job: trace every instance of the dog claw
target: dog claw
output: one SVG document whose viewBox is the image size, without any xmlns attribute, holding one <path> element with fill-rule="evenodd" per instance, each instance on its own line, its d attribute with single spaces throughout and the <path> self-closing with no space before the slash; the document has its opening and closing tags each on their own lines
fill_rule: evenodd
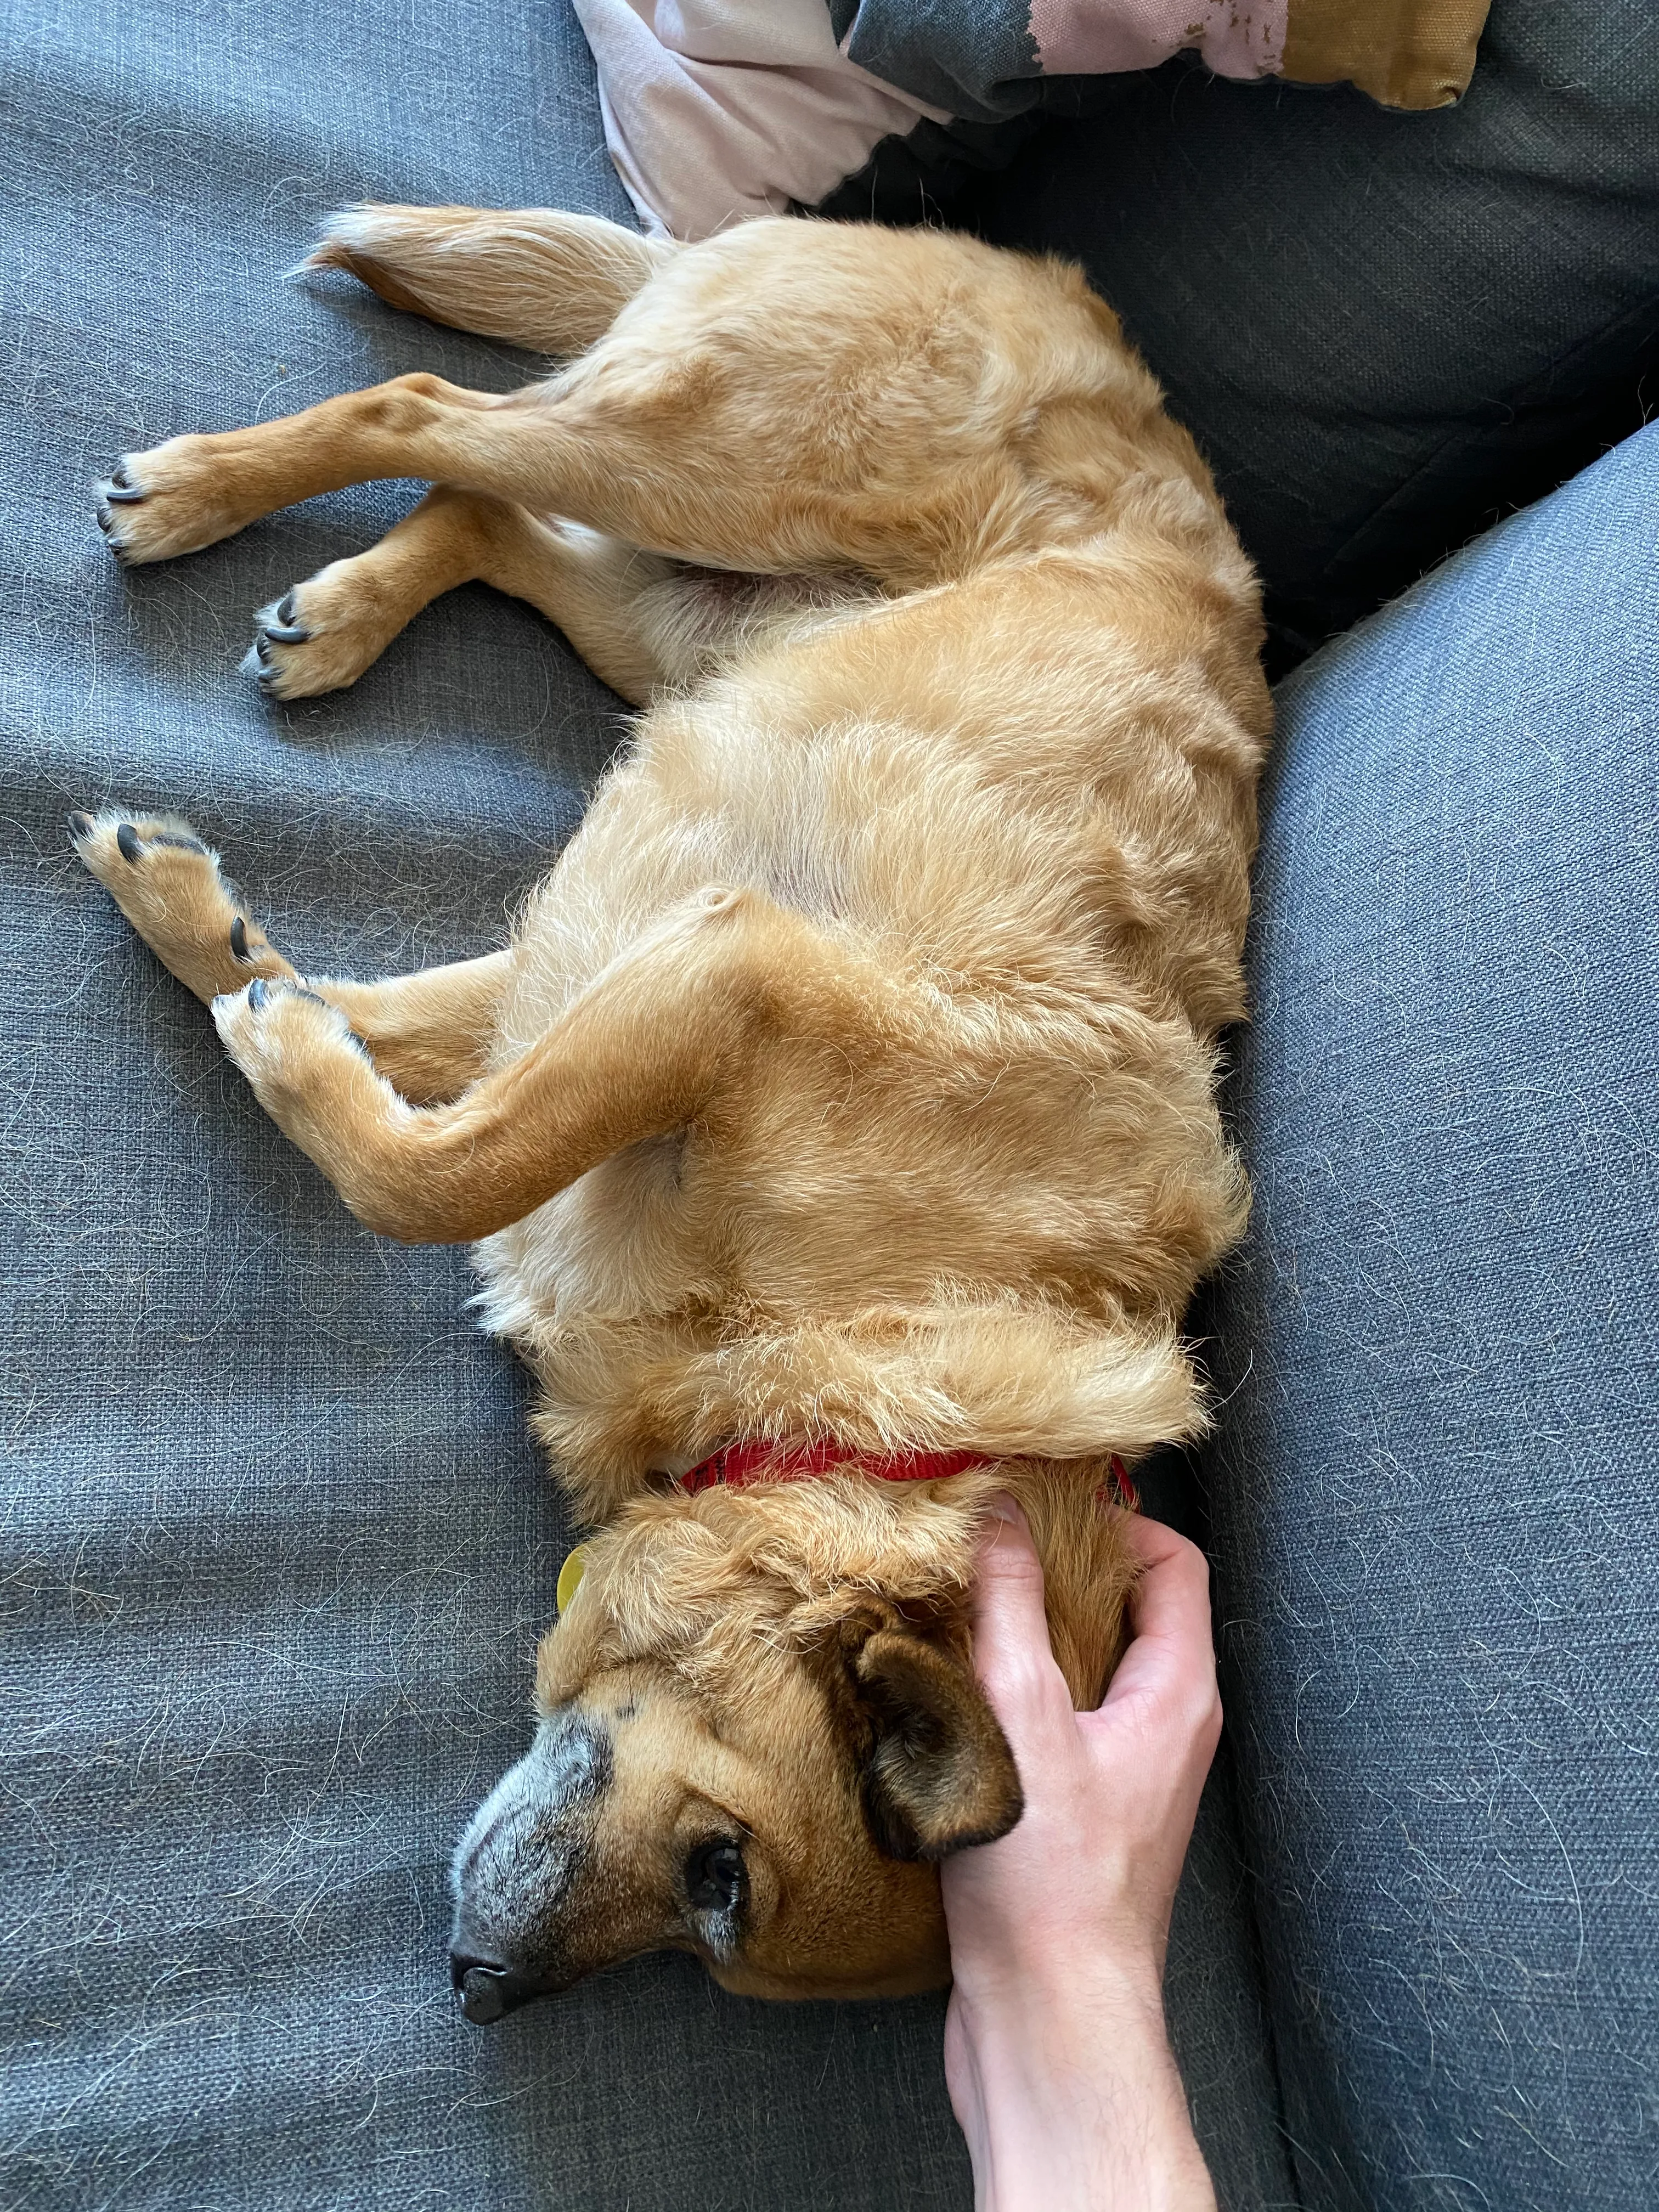
<svg viewBox="0 0 1659 2212">
<path fill-rule="evenodd" d="M 80 841 L 90 834 L 94 827 L 92 817 L 79 809 L 71 811 L 68 817 L 68 827 L 70 838 L 75 841 Z"/>
<path fill-rule="evenodd" d="M 262 693 L 269 697 L 281 697 L 279 688 L 286 672 L 275 659 L 274 647 L 296 646 L 307 642 L 313 633 L 295 617 L 295 594 L 291 589 L 272 607 L 263 611 L 258 617 L 250 653 L 242 664 L 244 672 L 252 674 Z"/>
<path fill-rule="evenodd" d="M 264 979 L 257 978 L 248 986 L 247 1000 L 250 1009 L 257 1013 L 264 1011 L 270 995 L 267 985 Z"/>
<path fill-rule="evenodd" d="M 113 535 L 116 519 L 101 496 L 94 514 L 97 525 L 105 538 L 109 551 L 117 562 L 124 566 L 128 565 L 128 556 L 120 540 Z"/>
<path fill-rule="evenodd" d="M 143 489 L 134 484 L 128 476 L 125 461 L 122 460 L 117 464 L 108 477 L 99 487 L 103 499 L 113 504 L 137 503 L 146 496 Z"/>
<path fill-rule="evenodd" d="M 130 864 L 136 864 L 141 857 L 143 848 L 142 841 L 133 824 L 124 823 L 117 828 L 116 839 L 118 848 L 123 858 Z"/>
<path fill-rule="evenodd" d="M 250 957 L 247 942 L 245 918 L 239 915 L 233 919 L 229 932 L 230 948 L 234 957 L 240 961 L 246 961 Z"/>
<path fill-rule="evenodd" d="M 295 592 L 291 588 L 276 605 L 259 634 L 277 643 L 290 644 L 307 641 L 312 635 L 309 629 L 298 620 Z"/>
</svg>

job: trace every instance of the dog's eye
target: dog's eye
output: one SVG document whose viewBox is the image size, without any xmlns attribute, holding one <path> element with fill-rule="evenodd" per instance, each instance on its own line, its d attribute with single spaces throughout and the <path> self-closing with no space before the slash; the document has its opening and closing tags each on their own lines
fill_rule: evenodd
<svg viewBox="0 0 1659 2212">
<path fill-rule="evenodd" d="M 736 1841 L 726 1838 L 701 1844 L 690 1853 L 684 1871 L 689 1904 L 696 1910 L 729 1913 L 741 1905 L 747 1884 L 742 1850 Z"/>
</svg>

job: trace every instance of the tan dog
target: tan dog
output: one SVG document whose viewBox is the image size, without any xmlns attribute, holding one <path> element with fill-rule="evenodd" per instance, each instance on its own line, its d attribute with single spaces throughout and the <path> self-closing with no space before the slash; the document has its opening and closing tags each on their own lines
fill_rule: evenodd
<svg viewBox="0 0 1659 2212">
<path fill-rule="evenodd" d="M 264 1105 L 371 1227 L 408 1240 L 477 1241 L 489 1315 L 539 1377 L 541 1433 L 595 1536 L 580 1594 L 541 1649 L 537 1744 L 482 1808 L 458 1855 L 454 1974 L 475 2018 L 645 1948 L 692 1948 L 730 1988 L 779 1996 L 903 1991 L 948 1971 L 933 1860 L 1018 1818 L 1018 1778 L 970 1668 L 963 1603 L 986 1498 L 1000 1485 L 1024 1501 L 1045 1561 L 1055 1647 L 1079 1703 L 1096 1700 L 1120 1645 L 1127 1557 L 1103 1490 L 1111 1458 L 1194 1433 L 1202 1413 L 1178 1327 L 1194 1284 L 1239 1233 L 1246 1193 L 1214 1109 L 1214 1037 L 1243 1012 L 1240 957 L 1269 699 L 1260 670 L 1258 592 L 1194 448 L 1078 273 L 941 234 L 773 220 L 680 250 L 576 216 L 370 208 L 338 218 L 318 256 L 434 319 L 579 357 L 550 380 L 500 399 L 415 374 L 244 432 L 179 438 L 121 463 L 100 510 L 118 555 L 148 562 L 203 548 L 286 502 L 372 477 L 425 477 L 436 487 L 380 544 L 302 583 L 262 620 L 255 660 L 265 689 L 289 698 L 349 684 L 436 593 L 478 577 L 535 603 L 642 714 L 634 742 L 501 952 L 374 985 L 301 977 L 234 902 L 213 855 L 183 824 L 112 811 L 72 824 L 80 854 L 167 964 L 204 1000 Z M 686 1491 L 674 1480 L 718 1449 L 755 1438 L 844 1462 L 820 1478 Z"/>
</svg>

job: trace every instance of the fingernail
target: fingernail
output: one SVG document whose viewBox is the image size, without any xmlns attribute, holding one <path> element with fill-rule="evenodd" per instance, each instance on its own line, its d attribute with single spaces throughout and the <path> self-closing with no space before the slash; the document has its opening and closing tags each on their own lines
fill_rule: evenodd
<svg viewBox="0 0 1659 2212">
<path fill-rule="evenodd" d="M 1012 1522 L 1019 1518 L 1019 1508 L 1012 1497 L 1005 1492 L 993 1494 L 987 1503 L 987 1511 L 991 1516 L 1005 1522 Z"/>
</svg>

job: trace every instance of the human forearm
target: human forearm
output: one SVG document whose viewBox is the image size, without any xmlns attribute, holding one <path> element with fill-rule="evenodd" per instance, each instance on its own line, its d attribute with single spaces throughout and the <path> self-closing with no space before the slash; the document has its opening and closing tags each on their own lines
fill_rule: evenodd
<svg viewBox="0 0 1659 2212">
<path fill-rule="evenodd" d="M 945 2037 L 947 2082 L 973 2158 L 978 2212 L 1214 2212 L 1215 2198 L 1194 2136 L 1162 2012 L 1162 1966 L 1181 1866 L 1222 1723 L 1210 1636 L 1207 1571 L 1200 1554 L 1170 1530 L 1133 1520 L 1124 1528 L 1146 1570 L 1131 1601 L 1133 1637 L 1100 1709 L 1078 1714 L 1048 1645 L 1040 1561 L 1013 1507 L 982 1555 L 975 1619 L 976 1664 L 1019 1765 L 1026 1808 L 1008 1836 L 948 1858 L 940 1872 L 955 1976 Z"/>
<path fill-rule="evenodd" d="M 1215 2197 L 1192 2130 L 1181 2079 L 1168 2043 L 1156 1982 L 1150 1973 L 1113 1972 L 1095 1960 L 1087 1991 L 1028 1986 L 1017 2003 L 976 2004 L 958 1989 L 949 2057 L 953 2096 L 968 2141 L 975 2173 L 976 2212 L 1214 2212 Z"/>
</svg>

